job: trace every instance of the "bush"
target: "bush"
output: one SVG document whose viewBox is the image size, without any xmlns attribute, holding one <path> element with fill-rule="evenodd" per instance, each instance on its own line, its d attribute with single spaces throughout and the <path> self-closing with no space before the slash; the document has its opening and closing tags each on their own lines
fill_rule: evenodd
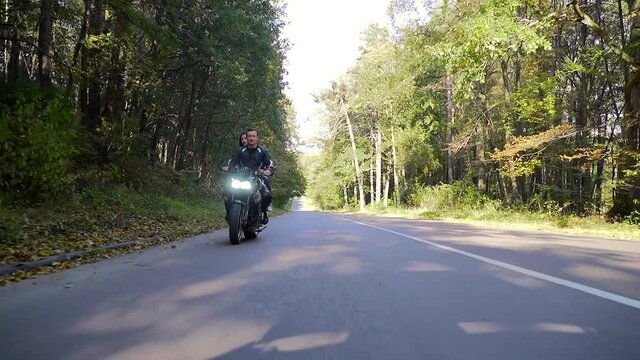
<svg viewBox="0 0 640 360">
<path fill-rule="evenodd" d="M 33 202 L 47 199 L 64 190 L 70 182 L 68 171 L 70 159 L 73 153 L 74 125 L 74 116 L 71 105 L 58 93 L 33 87 L 9 88 L 5 86 L 0 89 L 0 190 L 9 201 L 22 201 Z"/>
<path fill-rule="evenodd" d="M 419 186 L 415 189 L 410 197 L 411 204 L 430 212 L 440 213 L 444 211 L 446 212 L 477 209 L 489 207 L 498 207 L 498 203 L 479 193 L 474 186 L 465 182 L 459 181 L 452 184 L 442 184 L 434 186 Z"/>
</svg>

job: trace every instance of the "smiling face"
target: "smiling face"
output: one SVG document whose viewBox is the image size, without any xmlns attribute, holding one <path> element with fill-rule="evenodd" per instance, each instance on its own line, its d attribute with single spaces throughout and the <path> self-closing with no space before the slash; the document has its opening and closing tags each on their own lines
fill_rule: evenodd
<svg viewBox="0 0 640 360">
<path fill-rule="evenodd" d="M 246 135 L 247 141 L 247 146 L 251 148 L 253 148 L 257 147 L 258 141 L 258 136 L 257 131 L 253 130 L 249 130 L 251 131 L 247 131 Z"/>
</svg>

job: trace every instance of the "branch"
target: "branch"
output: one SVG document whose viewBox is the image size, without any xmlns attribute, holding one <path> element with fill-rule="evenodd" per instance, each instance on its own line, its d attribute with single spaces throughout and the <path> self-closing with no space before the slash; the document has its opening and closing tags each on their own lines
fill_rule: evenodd
<svg viewBox="0 0 640 360">
<path fill-rule="evenodd" d="M 578 17 L 578 21 L 582 23 L 593 30 L 611 50 L 626 62 L 637 70 L 640 70 L 640 63 L 620 47 L 613 43 L 607 32 L 588 15 L 582 10 L 578 4 L 578 0 L 572 0 L 571 4 L 575 12 Z"/>
</svg>

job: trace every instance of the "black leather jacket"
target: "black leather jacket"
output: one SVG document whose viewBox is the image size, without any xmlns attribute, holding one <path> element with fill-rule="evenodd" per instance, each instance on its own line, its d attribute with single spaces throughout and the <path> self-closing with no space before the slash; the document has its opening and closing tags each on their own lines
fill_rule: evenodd
<svg viewBox="0 0 640 360">
<path fill-rule="evenodd" d="M 229 165 L 232 167 L 236 165 L 241 165 L 249 168 L 255 171 L 259 169 L 267 170 L 268 169 L 273 170 L 273 163 L 269 150 L 259 145 L 256 148 L 252 149 L 246 146 L 238 149 L 232 159 L 230 160 Z"/>
</svg>

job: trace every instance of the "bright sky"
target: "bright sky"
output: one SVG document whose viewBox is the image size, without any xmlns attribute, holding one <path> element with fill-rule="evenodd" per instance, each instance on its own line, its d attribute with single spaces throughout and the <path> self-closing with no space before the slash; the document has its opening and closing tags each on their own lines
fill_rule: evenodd
<svg viewBox="0 0 640 360">
<path fill-rule="evenodd" d="M 382 25 L 388 26 L 388 19 L 386 12 L 390 0 L 287 0 L 287 24 L 283 33 L 292 45 L 287 55 L 287 75 L 285 79 L 289 85 L 286 93 L 292 101 L 297 114 L 297 121 L 301 140 L 309 142 L 318 131 L 319 121 L 315 113 L 319 106 L 314 103 L 311 94 L 330 87 L 330 81 L 336 79 L 354 65 L 359 54 L 360 34 L 370 23 L 376 22 Z"/>
</svg>

